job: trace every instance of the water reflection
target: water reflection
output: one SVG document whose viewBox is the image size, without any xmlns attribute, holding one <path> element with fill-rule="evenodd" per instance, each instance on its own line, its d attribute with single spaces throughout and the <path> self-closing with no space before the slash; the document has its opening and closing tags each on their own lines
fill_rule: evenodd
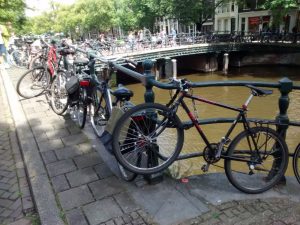
<svg viewBox="0 0 300 225">
<path fill-rule="evenodd" d="M 182 75 L 179 77 L 184 77 L 191 81 L 215 81 L 238 80 L 261 81 L 278 82 L 282 77 L 287 77 L 292 80 L 295 84 L 300 84 L 300 80 L 299 67 L 293 67 L 275 66 L 265 67 L 248 67 L 235 69 L 231 69 L 226 77 L 220 72 L 206 74 L 202 73 L 187 75 Z M 195 88 L 193 91 L 195 95 L 200 95 L 211 100 L 239 107 L 245 102 L 250 93 L 249 87 L 208 87 L 206 88 Z M 275 89 L 271 96 L 261 97 L 255 97 L 249 106 L 248 118 L 259 118 L 274 119 L 278 113 L 278 99 L 280 95 L 279 91 Z M 177 176 L 183 176 L 202 173 L 200 169 L 203 163 L 202 157 L 178 162 L 173 167 L 173 173 Z M 197 103 L 196 107 L 199 118 L 235 117 L 237 113 L 228 110 L 202 103 Z M 183 152 L 191 152 L 202 151 L 205 146 L 193 127 L 185 132 L 185 140 Z M 229 128 L 230 124 L 216 124 L 212 125 L 206 125 L 202 127 L 211 142 L 217 143 Z M 294 91 L 289 95 L 290 103 L 288 111 L 288 115 L 291 121 L 300 121 L 298 113 L 300 112 L 300 91 Z M 287 135 L 287 142 L 290 152 L 293 152 L 300 141 L 300 128 L 296 127 L 289 127 Z M 144 102 L 144 95 L 145 89 L 139 84 L 127 85 L 134 93 L 132 101 L 136 104 Z M 155 96 L 155 102 L 166 103 L 170 98 L 169 91 L 154 88 Z M 210 172 L 220 171 L 217 167 L 211 167 Z M 291 158 L 288 174 L 292 175 Z M 179 116 L 183 120 L 188 119 L 184 113 Z M 187 100 L 190 109 L 193 109 L 192 102 Z M 238 128 L 233 134 L 233 137 L 242 129 Z M 223 167 L 223 161 L 218 164 Z"/>
</svg>

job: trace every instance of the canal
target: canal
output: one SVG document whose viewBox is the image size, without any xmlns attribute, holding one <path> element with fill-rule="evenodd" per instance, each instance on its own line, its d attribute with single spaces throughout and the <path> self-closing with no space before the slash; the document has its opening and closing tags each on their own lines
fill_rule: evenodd
<svg viewBox="0 0 300 225">
<path fill-rule="evenodd" d="M 230 70 L 227 76 L 223 75 L 222 72 L 204 73 L 181 73 L 179 77 L 198 82 L 205 81 L 220 81 L 235 80 L 262 81 L 277 82 L 283 77 L 289 77 L 295 84 L 300 84 L 300 78 L 299 67 L 269 66 L 257 66 L 253 67 L 234 68 Z M 239 107 L 245 102 L 250 93 L 250 89 L 246 87 L 209 87 L 207 88 L 195 88 L 193 91 L 194 94 L 199 95 L 211 100 Z M 278 113 L 278 99 L 280 94 L 278 90 L 274 88 L 274 94 L 264 97 L 255 97 L 249 105 L 248 118 L 257 118 L 274 119 Z M 204 162 L 202 157 L 175 162 L 172 166 L 170 171 L 174 177 L 182 177 L 195 174 L 202 174 L 201 167 Z M 222 108 L 202 103 L 196 103 L 196 110 L 199 118 L 204 119 L 222 117 L 235 117 L 236 113 Z M 202 151 L 205 146 L 194 127 L 185 132 L 185 140 L 182 152 L 187 153 Z M 203 125 L 203 129 L 211 142 L 217 143 L 229 128 L 230 124 L 215 124 L 213 125 Z M 290 95 L 290 105 L 288 111 L 288 115 L 291 120 L 300 121 L 300 91 L 293 91 Z M 290 152 L 293 152 L 300 141 L 300 127 L 289 127 L 287 135 L 287 142 Z M 131 84 L 126 86 L 135 92 L 132 101 L 136 104 L 144 102 L 144 96 L 145 88 L 140 84 Z M 155 102 L 166 103 L 170 99 L 170 95 L 169 91 L 154 88 L 155 96 Z M 292 168 L 292 159 L 290 158 L 287 175 L 293 175 Z M 217 167 L 210 167 L 210 172 L 224 171 Z M 186 120 L 187 118 L 183 113 L 179 115 L 182 120 Z M 186 101 L 192 111 L 193 106 L 191 101 Z M 233 135 L 237 134 L 241 130 L 239 127 Z M 216 165 L 223 166 L 222 160 Z"/>
</svg>

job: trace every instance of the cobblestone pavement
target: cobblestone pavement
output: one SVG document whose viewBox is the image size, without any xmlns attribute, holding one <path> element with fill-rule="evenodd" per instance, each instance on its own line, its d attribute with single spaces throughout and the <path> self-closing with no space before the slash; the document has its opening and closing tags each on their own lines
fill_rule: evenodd
<svg viewBox="0 0 300 225">
<path fill-rule="evenodd" d="M 198 217 L 184 222 L 181 225 L 197 224 L 202 225 L 214 225 L 212 224 L 221 225 L 221 224 L 228 225 L 232 224 L 239 225 L 256 225 L 260 224 L 265 225 L 285 225 L 289 224 L 300 225 L 300 205 L 298 202 L 294 202 L 287 199 L 281 199 L 271 198 L 273 199 L 261 200 L 258 199 L 254 200 L 234 201 L 226 203 L 219 206 L 209 205 L 210 211 L 205 213 Z"/>
<path fill-rule="evenodd" d="M 3 87 L 1 77 L 0 80 L 0 103 L 1 107 L 0 114 L 0 224 L 7 224 L 16 221 L 22 221 L 23 224 L 29 224 L 29 221 L 24 218 L 25 214 L 33 211 L 33 204 L 27 180 L 23 162 L 20 152 L 16 137 L 14 125 L 11 115 L 6 96 L 5 91 Z"/>
<path fill-rule="evenodd" d="M 300 219 L 300 205 L 289 198 L 276 199 L 274 193 L 267 195 L 272 197 L 259 200 L 247 200 L 231 201 L 218 206 L 207 202 L 203 193 L 207 194 L 196 181 L 191 182 L 190 187 L 177 181 L 166 180 L 158 185 L 146 185 L 140 188 L 122 181 L 112 173 L 105 162 L 103 156 L 98 153 L 93 138 L 77 128 L 69 116 L 59 116 L 52 112 L 44 97 L 42 96 L 37 98 L 20 101 L 30 127 L 29 131 L 33 133 L 33 140 L 29 146 L 38 150 L 42 162 L 39 166 L 45 167 L 47 181 L 49 180 L 59 211 L 59 217 L 68 225 L 121 225 L 126 224 L 130 225 L 155 224 L 172 225 L 182 221 L 181 225 L 190 224 L 296 224 Z M 245 196 L 235 190 L 224 177 L 217 194 L 228 191 L 227 195 L 240 196 Z M 9 70 L 8 72 L 14 85 L 22 72 L 18 70 Z M 182 220 L 181 213 L 186 213 L 191 220 Z M 29 168 L 29 173 L 37 173 L 33 166 Z M 212 187 L 207 186 L 209 190 L 219 186 L 212 182 Z M 256 195 L 252 198 L 258 198 L 264 195 Z M 31 136 L 24 132 L 21 136 Z M 8 143 L 8 135 L 3 143 Z M 200 181 L 204 185 L 203 176 Z M 214 182 L 216 179 L 211 178 Z M 200 196 L 196 196 L 198 192 Z"/>
</svg>

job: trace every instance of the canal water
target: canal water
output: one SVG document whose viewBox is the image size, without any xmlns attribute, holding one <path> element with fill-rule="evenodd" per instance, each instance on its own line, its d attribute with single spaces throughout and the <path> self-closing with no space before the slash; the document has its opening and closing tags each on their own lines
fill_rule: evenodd
<svg viewBox="0 0 300 225">
<path fill-rule="evenodd" d="M 300 67 L 270 66 L 256 66 L 254 67 L 248 67 L 231 69 L 226 76 L 221 73 L 223 72 L 182 74 L 178 77 L 198 82 L 205 81 L 223 81 L 232 80 L 255 81 L 261 81 L 278 82 L 282 77 L 287 77 L 292 80 L 295 84 L 300 84 Z M 206 88 L 197 88 L 193 89 L 193 94 L 215 101 L 234 106 L 241 107 L 246 100 L 250 93 L 250 89 L 246 87 L 208 87 Z M 280 95 L 279 90 L 275 89 L 272 95 L 264 97 L 254 97 L 249 106 L 248 118 L 254 118 L 276 119 L 275 118 L 279 111 L 278 106 L 278 100 Z M 184 177 L 189 175 L 202 174 L 201 167 L 205 162 L 201 157 L 179 161 L 173 164 L 170 171 L 175 178 Z M 228 117 L 232 118 L 236 116 L 236 112 L 203 103 L 196 103 L 196 109 L 195 111 L 200 119 L 216 118 L 221 117 Z M 205 146 L 202 140 L 199 136 L 195 128 L 185 131 L 185 141 L 182 153 L 189 153 L 203 151 Z M 214 143 L 218 143 L 228 129 L 231 124 L 216 124 L 212 125 L 203 125 L 202 127 L 209 140 Z M 290 103 L 288 111 L 288 115 L 291 121 L 300 121 L 300 91 L 294 91 L 289 95 Z M 287 135 L 287 142 L 290 152 L 293 152 L 300 141 L 300 127 L 289 127 Z M 144 96 L 145 88 L 140 84 L 125 85 L 134 92 L 133 103 L 138 104 L 144 102 Z M 169 91 L 154 88 L 155 96 L 155 102 L 166 103 L 170 99 L 170 95 Z M 293 175 L 292 166 L 292 157 L 289 161 L 288 175 Z M 211 166 L 209 172 L 224 171 L 218 167 Z M 182 121 L 187 120 L 187 116 L 183 113 L 179 113 Z M 231 137 L 233 137 L 241 131 L 241 128 L 237 128 Z M 190 110 L 194 109 L 192 102 L 187 100 Z M 223 167 L 223 159 L 217 165 Z"/>
</svg>

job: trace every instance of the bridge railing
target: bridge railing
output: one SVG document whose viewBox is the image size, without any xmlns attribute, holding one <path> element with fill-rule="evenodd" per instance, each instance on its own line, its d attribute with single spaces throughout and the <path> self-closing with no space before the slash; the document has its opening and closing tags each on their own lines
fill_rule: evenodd
<svg viewBox="0 0 300 225">
<path fill-rule="evenodd" d="M 294 85 L 290 79 L 286 78 L 283 78 L 277 82 L 270 82 L 248 81 L 236 81 L 202 82 L 193 82 L 192 85 L 193 88 L 200 87 L 207 87 L 230 86 L 240 86 L 251 85 L 260 87 L 275 88 L 279 89 L 281 94 L 278 101 L 279 113 L 276 117 L 275 121 L 277 125 L 277 130 L 285 139 L 286 132 L 288 128 L 289 124 L 300 125 L 299 123 L 295 122 L 290 122 L 288 117 L 287 112 L 289 105 L 289 93 L 293 90 L 300 90 L 300 85 Z M 152 71 L 153 62 L 150 60 L 145 60 L 143 64 L 144 68 L 144 73 L 140 74 L 129 69 L 116 63 L 112 63 L 114 68 L 130 76 L 139 80 L 145 86 L 145 90 L 144 97 L 145 102 L 155 102 L 155 95 L 152 88 L 155 86 L 162 89 L 174 89 L 174 85 L 157 81 L 151 71 Z M 218 122 L 217 118 L 214 122 Z M 219 119 L 224 119 L 223 117 Z"/>
<path fill-rule="evenodd" d="M 145 37 L 141 39 L 137 37 L 129 40 L 128 37 L 120 37 L 117 39 L 110 38 L 102 42 L 94 40 L 90 40 L 95 43 L 94 45 L 104 56 L 111 55 L 129 53 L 146 51 L 155 49 L 168 48 L 174 48 L 179 46 L 183 46 L 199 44 L 226 43 L 282 43 L 289 44 L 293 43 L 296 44 L 298 39 L 299 34 L 288 33 L 284 34 L 283 33 L 261 32 L 251 32 L 247 33 L 235 32 L 220 32 L 208 33 L 197 32 L 193 33 L 179 33 L 174 36 L 170 34 L 157 34 Z"/>
<path fill-rule="evenodd" d="M 207 87 L 230 86 L 240 86 L 251 85 L 260 87 L 275 88 L 279 89 L 280 95 L 278 102 L 279 112 L 274 120 L 262 120 L 268 123 L 276 125 L 276 131 L 285 139 L 287 130 L 290 125 L 296 126 L 300 126 L 300 122 L 294 122 L 290 121 L 287 112 L 289 105 L 290 100 L 289 97 L 289 93 L 293 90 L 300 90 L 300 85 L 294 85 L 290 79 L 286 78 L 283 78 L 277 82 L 269 82 L 247 81 L 232 81 L 210 82 L 196 82 L 192 83 L 192 87 Z M 143 64 L 144 68 L 144 73 L 142 74 L 137 73 L 115 63 L 111 63 L 114 67 L 114 68 L 124 73 L 141 81 L 145 88 L 144 98 L 145 102 L 155 102 L 155 95 L 153 91 L 153 86 L 163 89 L 175 89 L 174 85 L 169 83 L 165 83 L 155 80 L 155 76 L 151 73 L 153 64 L 152 60 L 145 60 Z M 234 121 L 230 118 L 215 118 L 213 119 L 209 119 L 198 121 L 202 124 L 221 123 L 226 123 Z M 150 182 L 159 182 L 162 178 L 162 174 L 154 174 L 145 178 Z M 183 155 L 178 158 L 178 160 L 199 156 L 203 153 L 190 153 L 192 154 Z M 294 156 L 291 152 L 289 156 Z M 262 119 L 257 119 L 258 122 Z M 156 162 L 155 158 L 153 162 Z"/>
</svg>

